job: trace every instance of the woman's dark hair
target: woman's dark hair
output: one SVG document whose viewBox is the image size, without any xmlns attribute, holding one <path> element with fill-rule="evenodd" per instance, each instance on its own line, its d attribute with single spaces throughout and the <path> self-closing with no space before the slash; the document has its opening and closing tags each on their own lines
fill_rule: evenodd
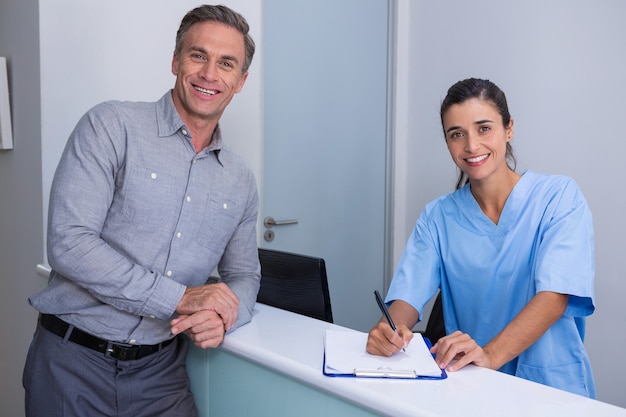
<svg viewBox="0 0 626 417">
<path fill-rule="evenodd" d="M 457 104 L 461 104 L 470 99 L 477 99 L 489 101 L 494 104 L 498 112 L 501 116 L 503 125 L 505 128 L 509 126 L 511 118 L 508 108 L 507 101 L 504 92 L 496 85 L 492 82 L 488 80 L 473 78 L 469 78 L 458 82 L 450 87 L 441 105 L 440 112 L 441 122 L 443 128 L 443 118 L 448 109 L 453 105 Z M 516 169 L 516 159 L 510 142 L 507 142 L 505 158 L 507 162 L 507 166 L 512 170 Z M 456 185 L 457 190 L 470 181 L 461 169 Z"/>
<path fill-rule="evenodd" d="M 185 36 L 190 27 L 195 24 L 209 21 L 214 22 L 222 23 L 239 31 L 243 36 L 245 48 L 245 60 L 242 67 L 242 73 L 246 72 L 251 64 L 255 49 L 255 44 L 249 33 L 249 25 L 243 16 L 229 8 L 222 5 L 202 5 L 188 12 L 183 18 L 177 33 L 174 53 L 178 55 L 181 53 L 182 45 Z"/>
</svg>

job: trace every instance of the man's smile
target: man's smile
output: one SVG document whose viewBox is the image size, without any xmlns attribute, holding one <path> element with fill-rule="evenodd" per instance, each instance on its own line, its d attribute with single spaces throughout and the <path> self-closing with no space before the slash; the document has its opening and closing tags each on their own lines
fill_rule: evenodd
<svg viewBox="0 0 626 417">
<path fill-rule="evenodd" d="M 217 94 L 217 90 L 212 90 L 201 88 L 203 87 L 194 86 L 193 88 L 203 94 L 209 95 L 213 95 Z"/>
</svg>

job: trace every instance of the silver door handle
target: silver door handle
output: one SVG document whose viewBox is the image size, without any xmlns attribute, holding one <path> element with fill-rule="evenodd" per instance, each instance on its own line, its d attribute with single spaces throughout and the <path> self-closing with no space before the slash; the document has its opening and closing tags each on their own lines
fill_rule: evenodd
<svg viewBox="0 0 626 417">
<path fill-rule="evenodd" d="M 273 217 L 269 216 L 268 216 L 264 219 L 264 223 L 265 227 L 270 228 L 274 226 L 286 225 L 291 224 L 297 224 L 298 220 L 297 219 L 287 220 L 283 220 L 275 221 Z"/>
</svg>

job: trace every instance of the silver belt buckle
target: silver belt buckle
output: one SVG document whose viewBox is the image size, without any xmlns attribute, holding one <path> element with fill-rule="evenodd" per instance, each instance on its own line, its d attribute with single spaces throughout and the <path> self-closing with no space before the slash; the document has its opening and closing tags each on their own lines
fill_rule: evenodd
<svg viewBox="0 0 626 417">
<path fill-rule="evenodd" d="M 139 350 L 138 346 L 125 343 L 108 341 L 105 353 L 105 356 L 120 360 L 130 360 L 135 359 Z"/>
</svg>

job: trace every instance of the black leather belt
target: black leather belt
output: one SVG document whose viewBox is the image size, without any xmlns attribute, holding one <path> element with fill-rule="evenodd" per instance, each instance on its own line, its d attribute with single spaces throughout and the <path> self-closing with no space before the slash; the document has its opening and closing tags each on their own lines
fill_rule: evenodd
<svg viewBox="0 0 626 417">
<path fill-rule="evenodd" d="M 88 348 L 102 353 L 106 356 L 119 360 L 133 360 L 142 358 L 156 352 L 172 343 L 176 338 L 169 339 L 159 344 L 151 345 L 134 345 L 118 342 L 114 342 L 98 338 L 75 327 L 72 330 L 68 340 Z M 39 321 L 44 328 L 63 338 L 65 337 L 70 325 L 56 316 L 47 314 L 40 314 Z"/>
</svg>

